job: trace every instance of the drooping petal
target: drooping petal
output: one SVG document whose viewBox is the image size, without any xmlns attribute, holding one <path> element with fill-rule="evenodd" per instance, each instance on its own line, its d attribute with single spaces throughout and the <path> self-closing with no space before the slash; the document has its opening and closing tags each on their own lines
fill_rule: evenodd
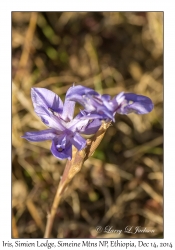
<svg viewBox="0 0 175 250">
<path fill-rule="evenodd" d="M 74 136 L 75 137 L 70 137 L 70 140 L 73 145 L 79 150 L 82 150 L 86 145 L 86 141 L 79 133 L 75 133 Z"/>
<path fill-rule="evenodd" d="M 103 119 L 110 119 L 114 121 L 113 112 L 113 105 L 110 101 L 110 96 L 108 95 L 102 95 L 102 96 L 92 89 L 81 86 L 75 86 L 70 89 L 68 94 L 67 95 L 68 99 L 76 101 L 85 107 L 85 111 L 95 114 L 93 115 L 97 114 L 99 115 L 98 118 Z"/>
<path fill-rule="evenodd" d="M 86 115 L 85 115 L 80 119 L 87 119 L 91 120 L 95 119 L 106 120 L 111 120 L 115 121 L 113 114 L 113 111 L 112 111 L 108 109 L 104 106 L 98 106 L 95 111 L 90 112 Z"/>
<path fill-rule="evenodd" d="M 139 95 L 131 93 L 125 93 L 124 95 L 125 99 L 121 102 L 119 109 L 117 109 L 117 113 L 124 114 L 128 114 L 132 112 L 139 114 L 145 114 L 151 112 L 154 106 L 150 98 L 147 97 L 142 95 Z"/>
<path fill-rule="evenodd" d="M 96 133 L 100 127 L 101 125 L 101 120 L 97 119 L 92 120 L 94 119 L 90 120 L 89 120 L 87 125 L 82 127 L 79 131 L 81 133 L 87 135 L 91 135 Z"/>
<path fill-rule="evenodd" d="M 113 104 L 112 104 L 110 95 L 105 94 L 101 96 L 101 98 L 103 102 L 103 106 L 105 106 L 108 110 L 112 111 L 113 109 Z"/>
<path fill-rule="evenodd" d="M 113 112 L 115 113 L 117 109 L 118 109 L 120 105 L 125 99 L 124 92 L 122 92 L 120 93 L 113 98 L 110 103 L 112 104 L 113 108 Z"/>
<path fill-rule="evenodd" d="M 78 132 L 82 133 L 87 134 L 87 135 L 96 133 L 96 132 L 101 125 L 101 121 L 97 118 L 101 117 L 100 115 L 94 114 L 94 120 L 91 118 L 92 114 L 93 113 L 87 113 L 87 112 L 83 110 L 68 124 L 67 128 L 73 132 Z"/>
<path fill-rule="evenodd" d="M 78 132 L 82 134 L 86 134 L 88 135 L 96 133 L 101 125 L 101 120 L 98 118 L 101 118 L 101 115 L 85 112 L 87 111 L 81 110 L 79 114 L 70 122 L 68 127 L 71 131 L 76 132 Z"/>
<path fill-rule="evenodd" d="M 81 128 L 87 125 L 89 120 L 88 118 L 82 119 L 83 117 L 84 116 L 80 115 L 76 117 L 68 124 L 67 128 L 73 132 L 74 132 L 78 131 L 77 132 L 81 130 Z"/>
<path fill-rule="evenodd" d="M 87 111 L 91 111 L 95 110 L 95 108 L 92 104 L 93 99 L 91 97 L 100 96 L 97 92 L 92 89 L 78 85 L 79 86 L 74 86 L 70 88 L 69 89 L 66 96 L 68 101 L 69 100 L 74 101 L 79 103 L 83 106 L 84 106 Z"/>
<path fill-rule="evenodd" d="M 72 145 L 69 140 L 68 140 L 66 135 L 61 135 L 59 136 L 54 138 L 52 142 L 51 149 L 52 154 L 56 157 L 60 159 L 69 159 L 69 161 L 72 157 Z"/>
<path fill-rule="evenodd" d="M 50 109 L 53 112 L 62 113 L 63 108 L 63 104 L 62 101 L 59 97 L 59 96 L 55 94 L 55 93 L 50 90 L 43 88 L 32 88 L 31 91 L 31 96 L 34 108 L 36 113 L 39 115 L 39 113 L 38 109 L 41 107 L 45 109 L 46 110 Z"/>
<path fill-rule="evenodd" d="M 74 99 L 76 95 L 82 96 L 85 95 L 90 95 L 94 96 L 95 95 L 99 96 L 99 94 L 97 92 L 90 88 L 79 85 L 71 87 L 70 87 L 67 92 L 66 96 L 69 100 L 71 97 L 71 101 L 73 97 Z"/>
<path fill-rule="evenodd" d="M 98 114 L 101 116 L 101 119 L 105 120 L 109 119 L 113 121 L 115 121 L 113 114 L 114 113 L 105 106 L 101 107 L 103 108 L 97 109 Z"/>
<path fill-rule="evenodd" d="M 86 112 L 85 110 L 81 111 L 82 115 L 83 116 L 78 119 L 82 120 L 86 120 L 90 121 L 88 123 L 89 125 L 91 121 L 96 119 L 103 120 L 114 120 L 113 113 L 113 112 L 106 109 L 106 107 L 101 107 L 99 110 L 99 108 L 92 112 Z"/>
<path fill-rule="evenodd" d="M 29 141 L 37 142 L 41 141 L 50 140 L 54 140 L 52 139 L 56 136 L 55 131 L 56 130 L 50 129 L 46 129 L 48 130 L 36 131 L 27 132 L 21 137 L 27 139 Z"/>
</svg>

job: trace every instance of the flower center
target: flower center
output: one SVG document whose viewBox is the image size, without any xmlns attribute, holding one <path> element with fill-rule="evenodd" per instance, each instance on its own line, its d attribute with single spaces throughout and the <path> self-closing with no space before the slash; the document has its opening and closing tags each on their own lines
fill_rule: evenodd
<svg viewBox="0 0 175 250">
<path fill-rule="evenodd" d="M 58 152 L 62 152 L 64 149 L 60 147 L 58 148 L 57 149 Z"/>
</svg>

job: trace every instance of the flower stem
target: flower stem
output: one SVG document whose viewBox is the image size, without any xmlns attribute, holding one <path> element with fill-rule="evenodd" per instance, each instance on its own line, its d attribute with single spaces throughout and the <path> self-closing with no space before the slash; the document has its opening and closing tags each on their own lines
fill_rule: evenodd
<svg viewBox="0 0 175 250">
<path fill-rule="evenodd" d="M 62 180 L 61 180 L 58 186 L 57 190 L 52 206 L 50 214 L 48 214 L 47 219 L 46 230 L 45 228 L 44 238 L 49 238 L 50 236 L 53 225 L 54 220 L 56 212 L 62 196 L 63 190 L 62 184 Z M 70 161 L 68 159 L 63 175 L 64 177 L 69 170 L 70 165 Z M 62 178 L 63 180 L 63 177 Z"/>
<path fill-rule="evenodd" d="M 45 231 L 44 238 L 49 238 L 52 230 L 53 224 L 57 209 L 61 199 L 64 192 L 64 191 L 68 185 L 68 184 L 77 172 L 80 171 L 84 161 L 85 153 L 83 150 L 78 152 L 78 151 L 74 149 L 73 154 L 72 160 L 68 160 L 66 164 L 64 172 L 61 180 L 58 186 L 57 190 L 52 206 L 50 214 L 48 214 L 47 218 L 47 222 Z"/>
<path fill-rule="evenodd" d="M 55 196 L 51 211 L 51 212 L 52 213 L 48 214 L 47 219 L 46 230 L 45 228 L 44 238 L 49 238 L 50 236 L 53 225 L 54 220 L 57 208 L 60 202 L 61 197 L 60 195 L 59 188 L 58 186 L 57 192 Z"/>
<path fill-rule="evenodd" d="M 45 228 L 44 238 L 49 238 L 52 230 L 54 220 L 58 206 L 65 190 L 69 183 L 73 178 L 80 170 L 83 165 L 84 161 L 88 159 L 94 152 L 96 148 L 97 148 L 103 137 L 108 127 L 110 126 L 111 122 L 104 122 L 99 129 L 95 135 L 89 140 L 86 148 L 80 151 L 76 150 L 78 149 L 73 148 L 73 153 L 72 160 L 68 160 L 66 164 L 62 178 L 58 186 L 57 190 L 52 206 L 50 214 L 48 214 L 47 219 L 46 230 Z"/>
</svg>

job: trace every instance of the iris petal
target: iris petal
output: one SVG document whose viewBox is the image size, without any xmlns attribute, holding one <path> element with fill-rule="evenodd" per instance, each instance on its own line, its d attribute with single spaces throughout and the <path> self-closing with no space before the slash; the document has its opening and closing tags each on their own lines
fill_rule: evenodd
<svg viewBox="0 0 175 250">
<path fill-rule="evenodd" d="M 65 142 L 65 136 L 60 136 L 59 138 L 59 136 L 53 139 L 55 140 L 52 141 L 51 150 L 52 154 L 56 157 L 60 159 L 67 159 L 68 157 L 69 161 L 72 157 L 72 145 L 69 140 L 66 139 L 66 145 Z M 64 146 L 64 148 L 60 148 L 60 145 Z"/>
<path fill-rule="evenodd" d="M 79 103 L 83 106 L 88 110 L 90 111 L 94 110 L 94 108 L 92 104 L 91 106 L 91 101 L 89 97 L 94 96 L 100 96 L 97 92 L 92 89 L 78 85 L 70 88 L 69 89 L 66 96 L 68 100 L 74 101 Z"/>
<path fill-rule="evenodd" d="M 54 139 L 55 135 L 56 137 L 55 130 L 51 129 L 46 129 L 48 130 L 36 131 L 27 132 L 21 137 L 27 139 L 29 141 L 39 142 L 40 141 L 50 140 Z"/>
<path fill-rule="evenodd" d="M 75 119 L 71 121 L 68 128 L 72 131 L 74 132 L 77 131 L 77 132 L 81 130 L 81 128 L 87 125 L 88 123 L 88 118 L 84 119 L 78 118 L 80 119 L 73 118 Z"/>
<path fill-rule="evenodd" d="M 72 120 L 73 118 L 74 113 L 75 103 L 74 101 L 68 101 L 66 98 L 65 100 L 63 110 L 61 117 L 64 121 L 68 122 Z"/>
<path fill-rule="evenodd" d="M 82 150 L 86 145 L 86 141 L 79 133 L 75 133 L 74 137 L 70 138 L 71 143 L 79 150 Z"/>
<path fill-rule="evenodd" d="M 51 112 L 44 107 L 38 107 L 37 110 L 37 114 L 41 119 L 43 123 L 47 126 L 51 128 L 53 128 L 59 131 L 63 131 L 65 129 L 65 125 L 63 121 L 56 116 L 51 113 L 53 112 Z"/>
<path fill-rule="evenodd" d="M 94 119 L 90 120 L 89 120 L 87 125 L 82 127 L 79 131 L 81 133 L 87 135 L 91 135 L 96 133 L 100 127 L 101 125 L 101 120 L 97 119 L 92 120 Z"/>
<path fill-rule="evenodd" d="M 38 112 L 38 108 L 42 107 L 48 110 L 48 108 L 49 108 L 56 112 L 61 113 L 63 109 L 63 105 L 62 101 L 59 97 L 58 95 L 57 95 L 53 92 L 47 89 L 43 88 L 32 88 L 31 91 L 31 96 L 34 107 L 36 113 L 40 113 Z"/>
<path fill-rule="evenodd" d="M 124 114 L 128 114 L 132 112 L 134 112 L 138 114 L 145 114 L 151 112 L 154 106 L 150 98 L 142 95 L 139 95 L 131 93 L 125 93 L 124 95 L 125 99 L 124 100 L 121 104 L 120 108 L 117 111 L 117 113 Z"/>
</svg>

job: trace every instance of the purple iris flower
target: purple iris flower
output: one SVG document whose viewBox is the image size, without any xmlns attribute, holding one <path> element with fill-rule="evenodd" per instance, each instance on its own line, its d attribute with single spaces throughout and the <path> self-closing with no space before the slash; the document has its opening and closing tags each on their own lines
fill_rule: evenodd
<svg viewBox="0 0 175 250">
<path fill-rule="evenodd" d="M 31 88 L 31 96 L 35 112 L 41 119 L 45 125 L 49 127 L 49 129 L 38 131 L 26 132 L 22 137 L 30 141 L 38 142 L 39 141 L 52 140 L 51 151 L 54 156 L 60 159 L 64 159 L 66 158 L 71 159 L 72 155 L 72 145 L 74 145 L 78 150 L 82 150 L 86 145 L 86 140 L 79 134 L 94 134 L 99 128 L 101 124 L 100 119 L 93 120 L 90 118 L 83 119 L 83 112 L 79 113 L 73 120 L 73 118 L 75 103 L 76 102 L 67 100 L 67 95 L 65 99 L 64 106 L 60 97 L 51 91 L 44 88 Z M 71 87 L 72 90 L 75 87 Z"/>
<path fill-rule="evenodd" d="M 75 101 L 79 103 L 84 107 L 86 112 L 89 113 L 89 118 L 94 119 L 98 119 L 111 120 L 115 121 L 114 117 L 116 113 L 124 114 L 128 114 L 132 112 L 134 112 L 138 114 L 145 114 L 151 112 L 153 108 L 153 104 L 150 98 L 147 97 L 142 95 L 139 95 L 131 93 L 125 93 L 123 92 L 117 95 L 112 99 L 111 99 L 110 95 L 104 94 L 106 95 L 101 95 L 99 94 L 95 91 L 89 88 L 78 85 L 73 88 L 70 88 L 67 93 L 67 98 L 68 100 Z"/>
</svg>

